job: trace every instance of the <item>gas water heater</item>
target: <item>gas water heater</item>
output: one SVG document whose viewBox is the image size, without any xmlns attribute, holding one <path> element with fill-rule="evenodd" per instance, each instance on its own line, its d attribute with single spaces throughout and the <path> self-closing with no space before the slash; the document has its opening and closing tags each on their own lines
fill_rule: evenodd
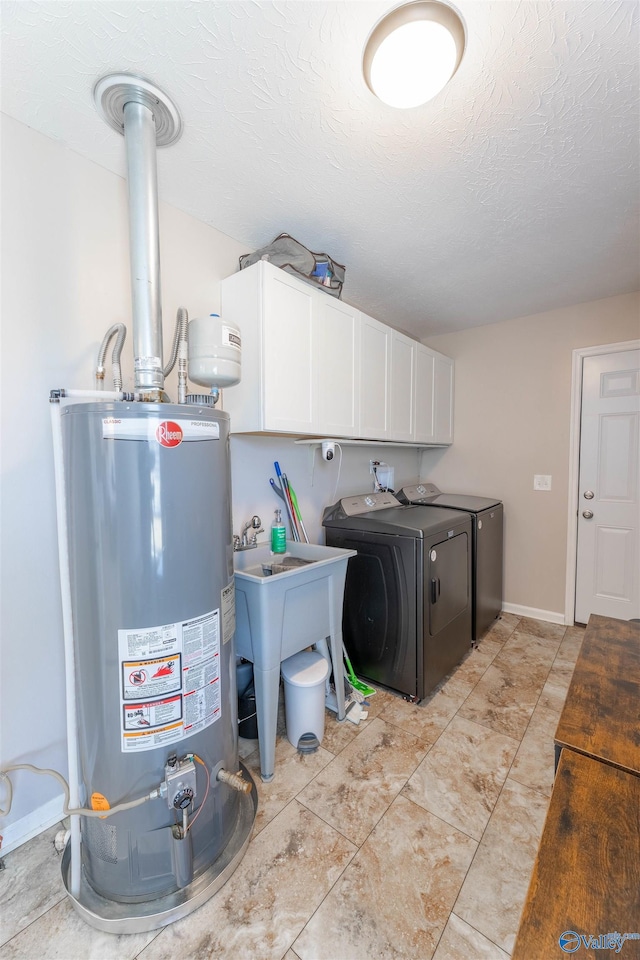
<svg viewBox="0 0 640 960">
<path fill-rule="evenodd" d="M 135 392 L 92 395 L 90 402 L 60 403 L 72 392 L 54 391 L 60 452 L 58 473 L 60 534 L 69 550 L 62 577 L 68 647 L 67 684 L 76 731 L 70 738 L 69 765 L 78 771 L 69 806 L 82 811 L 72 817 L 71 839 L 63 856 L 63 879 L 76 909 L 91 925 L 115 933 L 151 930 L 186 915 L 215 893 L 239 863 L 248 843 L 256 811 L 255 785 L 238 760 L 235 629 L 228 414 L 215 409 L 215 375 L 208 379 L 213 395 L 186 396 L 186 313 L 179 317 L 173 360 L 179 361 L 181 403 L 166 402 L 162 346 L 155 148 L 180 136 L 180 115 L 166 95 L 141 78 L 121 75 L 100 80 L 94 95 L 104 117 L 125 136 L 129 192 Z M 239 332 L 227 333 L 227 347 L 240 349 Z M 226 370 L 223 386 L 233 382 Z"/>
</svg>

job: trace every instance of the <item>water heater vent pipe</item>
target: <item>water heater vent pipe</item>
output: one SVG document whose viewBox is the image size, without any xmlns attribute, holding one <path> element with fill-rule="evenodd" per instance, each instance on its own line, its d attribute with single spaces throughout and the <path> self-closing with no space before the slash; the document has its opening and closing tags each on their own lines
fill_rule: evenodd
<svg viewBox="0 0 640 960">
<path fill-rule="evenodd" d="M 124 74 L 103 77 L 94 87 L 94 101 L 105 121 L 125 137 L 128 183 L 135 389 L 144 400 L 161 401 L 164 388 L 158 204 L 156 147 L 175 142 L 181 134 L 182 124 L 177 108 L 161 90 L 142 78 Z"/>
</svg>

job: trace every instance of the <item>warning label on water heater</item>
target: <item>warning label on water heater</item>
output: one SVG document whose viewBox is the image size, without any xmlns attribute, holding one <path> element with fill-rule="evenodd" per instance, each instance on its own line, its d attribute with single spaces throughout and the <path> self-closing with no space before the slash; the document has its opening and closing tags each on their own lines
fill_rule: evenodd
<svg viewBox="0 0 640 960">
<path fill-rule="evenodd" d="M 213 724 L 221 715 L 220 674 L 220 609 L 191 620 L 151 627 L 118 630 L 118 642 L 121 682 L 120 697 L 122 721 L 121 752 L 138 752 L 177 742 Z"/>
</svg>

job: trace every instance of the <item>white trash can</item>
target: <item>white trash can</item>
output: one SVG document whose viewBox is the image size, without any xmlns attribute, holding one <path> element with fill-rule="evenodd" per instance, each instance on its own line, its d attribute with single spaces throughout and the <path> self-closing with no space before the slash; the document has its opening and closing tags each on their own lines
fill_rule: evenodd
<svg viewBox="0 0 640 960">
<path fill-rule="evenodd" d="M 325 683 L 329 670 L 328 661 L 318 652 L 302 651 L 282 661 L 281 670 L 284 681 L 286 728 L 288 740 L 302 753 L 312 752 L 320 745 L 324 732 L 325 708 Z"/>
</svg>

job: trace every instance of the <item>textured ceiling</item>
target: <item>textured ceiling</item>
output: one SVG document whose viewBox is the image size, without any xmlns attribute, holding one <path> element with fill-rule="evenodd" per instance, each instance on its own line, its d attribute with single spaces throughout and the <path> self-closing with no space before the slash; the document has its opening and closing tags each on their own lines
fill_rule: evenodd
<svg viewBox="0 0 640 960">
<path fill-rule="evenodd" d="M 124 141 L 98 117 L 92 101 L 94 82 L 107 72 L 135 72 L 161 85 L 177 103 L 186 125 L 180 142 L 158 151 L 160 197 L 254 249 L 285 230 L 315 250 L 325 250 L 348 267 L 344 298 L 374 316 L 419 337 L 525 315 L 639 288 L 639 8 L 636 0 L 458 1 L 468 33 L 467 49 L 458 73 L 440 95 L 422 107 L 399 112 L 378 102 L 366 88 L 360 69 L 363 45 L 373 24 L 394 3 L 300 1 L 286 2 L 117 2 L 2 0 L 2 110 L 118 174 L 124 175 Z"/>
</svg>

